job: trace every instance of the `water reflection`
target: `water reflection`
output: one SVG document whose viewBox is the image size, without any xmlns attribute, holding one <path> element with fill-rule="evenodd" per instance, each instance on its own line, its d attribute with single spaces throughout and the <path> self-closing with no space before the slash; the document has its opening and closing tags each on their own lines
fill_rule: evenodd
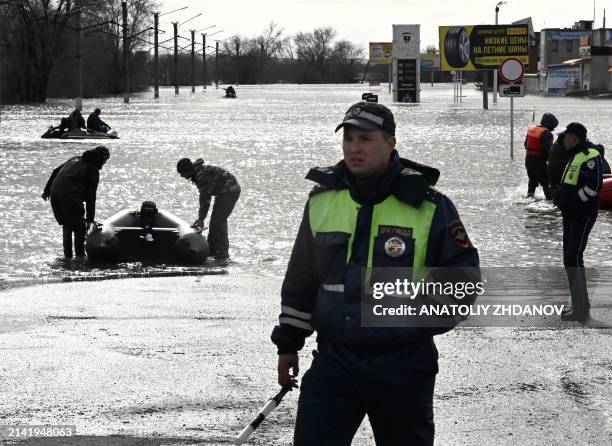
<svg viewBox="0 0 612 446">
<path fill-rule="evenodd" d="M 174 172 L 177 159 L 186 156 L 229 168 L 242 184 L 243 193 L 229 222 L 233 263 L 229 270 L 270 275 L 283 275 L 311 183 L 303 179 L 310 166 L 334 164 L 340 157 L 340 136 L 332 131 L 350 104 L 359 99 L 366 86 L 312 86 L 278 85 L 239 87 L 240 100 L 230 101 L 222 99 L 222 90 L 199 91 L 193 95 L 184 88 L 176 98 L 172 89 L 161 89 L 160 100 L 153 100 L 151 92 L 136 95 L 127 106 L 118 97 L 84 101 L 84 112 L 100 106 L 107 122 L 119 131 L 121 140 L 103 141 L 111 149 L 111 159 L 101 172 L 96 219 L 102 220 L 123 208 L 136 209 L 143 200 L 151 200 L 189 222 L 197 216 L 197 192 Z M 482 111 L 480 93 L 465 87 L 463 105 L 452 104 L 452 87 L 423 85 L 422 104 L 415 106 L 392 105 L 398 124 L 398 148 L 402 155 L 442 169 L 438 188 L 455 202 L 472 240 L 481 252 L 482 263 L 491 266 L 559 265 L 561 261 L 561 215 L 544 201 L 524 201 L 527 181 L 523 161 L 522 141 L 535 109 L 537 118 L 545 111 L 555 112 L 562 125 L 576 120 L 585 123 L 592 141 L 612 144 L 612 108 L 607 102 L 565 98 L 525 97 L 515 103 L 515 161 L 509 159 L 509 104 L 503 99 L 490 111 Z M 3 106 L 0 127 L 0 208 L 4 210 L 0 225 L 0 281 L 5 287 L 16 282 L 107 276 L 208 273 L 217 267 L 184 268 L 119 264 L 103 270 L 86 265 L 65 265 L 55 260 L 61 251 L 61 231 L 55 222 L 48 204 L 38 198 L 51 170 L 71 156 L 95 146 L 97 142 L 44 140 L 39 138 L 45 129 L 70 111 L 70 100 L 55 100 L 43 105 Z M 587 265 L 612 266 L 609 251 L 612 221 L 610 212 L 602 212 L 591 235 L 585 257 Z M 383 103 L 390 103 L 386 88 L 372 88 Z"/>
</svg>

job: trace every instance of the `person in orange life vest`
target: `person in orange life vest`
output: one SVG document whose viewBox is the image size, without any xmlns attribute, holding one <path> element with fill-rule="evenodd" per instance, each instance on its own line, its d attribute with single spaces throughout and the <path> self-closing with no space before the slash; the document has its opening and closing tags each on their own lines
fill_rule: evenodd
<svg viewBox="0 0 612 446">
<path fill-rule="evenodd" d="M 544 113 L 538 126 L 531 126 L 528 130 L 524 145 L 526 150 L 525 165 L 529 179 L 527 197 L 533 197 L 537 187 L 541 184 L 546 200 L 552 199 L 549 186 L 547 167 L 547 161 L 548 153 L 553 143 L 554 138 L 552 132 L 558 126 L 558 120 L 552 113 Z"/>
</svg>

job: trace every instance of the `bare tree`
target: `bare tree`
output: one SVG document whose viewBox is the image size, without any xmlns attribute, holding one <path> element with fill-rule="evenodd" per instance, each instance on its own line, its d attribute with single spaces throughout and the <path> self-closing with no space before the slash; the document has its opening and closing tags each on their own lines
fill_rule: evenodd
<svg viewBox="0 0 612 446">
<path fill-rule="evenodd" d="M 347 40 L 341 40 L 334 43 L 333 49 L 331 54 L 331 58 L 338 73 L 338 77 L 335 81 L 344 82 L 352 82 L 355 74 L 355 65 L 358 60 L 363 57 L 364 51 L 362 48 L 356 46 L 351 42 Z"/>
<path fill-rule="evenodd" d="M 280 58 L 290 61 L 294 60 L 296 56 L 295 55 L 294 38 L 287 36 L 281 40 L 280 45 L 279 54 Z"/>
<path fill-rule="evenodd" d="M 277 24 L 271 21 L 270 23 L 260 36 L 256 37 L 256 41 L 261 50 L 261 57 L 265 59 L 275 58 L 281 54 L 283 40 L 282 39 L 283 28 L 279 28 Z"/>
<path fill-rule="evenodd" d="M 122 0 L 92 0 L 87 3 L 86 14 L 86 21 L 90 26 L 99 23 L 104 24 L 99 28 L 95 29 L 89 33 L 93 39 L 94 33 L 102 33 L 104 40 L 110 44 L 110 50 L 112 55 L 111 76 L 115 84 L 112 89 L 115 93 L 121 89 L 122 67 L 121 59 L 123 50 L 123 42 L 122 35 L 123 31 L 122 6 Z M 134 37 L 129 39 L 129 49 L 130 53 L 147 45 L 145 32 L 152 27 L 153 19 L 153 13 L 159 6 L 158 2 L 151 0 L 131 0 L 128 4 L 127 34 Z"/>
<path fill-rule="evenodd" d="M 8 4 L 3 10 L 3 29 L 2 38 L 7 51 L 17 63 L 20 74 L 19 82 L 21 94 L 19 100 L 29 102 L 44 102 L 46 98 L 46 90 L 56 54 L 61 48 L 62 38 L 71 17 L 69 0 L 23 0 Z"/>
</svg>

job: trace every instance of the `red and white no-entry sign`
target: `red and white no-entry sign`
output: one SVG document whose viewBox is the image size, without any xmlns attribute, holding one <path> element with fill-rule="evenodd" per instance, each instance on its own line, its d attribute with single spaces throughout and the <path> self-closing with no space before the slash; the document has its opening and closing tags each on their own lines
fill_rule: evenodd
<svg viewBox="0 0 612 446">
<path fill-rule="evenodd" d="M 523 63 L 519 59 L 513 58 L 508 58 L 500 65 L 499 70 L 500 75 L 503 80 L 509 83 L 513 83 L 520 82 L 523 78 L 525 72 L 525 68 Z"/>
</svg>

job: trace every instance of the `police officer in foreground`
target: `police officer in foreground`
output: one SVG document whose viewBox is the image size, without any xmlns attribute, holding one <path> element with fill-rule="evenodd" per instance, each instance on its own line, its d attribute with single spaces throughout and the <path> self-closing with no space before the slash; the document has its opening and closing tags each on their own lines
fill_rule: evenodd
<svg viewBox="0 0 612 446">
<path fill-rule="evenodd" d="M 331 167 L 311 169 L 306 178 L 317 183 L 308 200 L 282 287 L 281 313 L 271 338 L 278 348 L 278 380 L 281 385 L 295 385 L 299 369 L 298 351 L 302 349 L 306 337 L 317 331 L 317 347 L 312 364 L 302 380 L 293 445 L 348 445 L 367 413 L 378 445 L 433 445 L 434 429 L 432 405 L 438 355 L 432 337 L 451 328 L 394 327 L 363 327 L 360 313 L 362 268 L 387 266 L 404 267 L 443 266 L 477 267 L 479 263 L 477 250 L 471 243 L 455 208 L 449 199 L 432 188 L 439 176 L 439 171 L 399 157 L 396 147 L 394 116 L 389 109 L 378 103 L 360 102 L 350 107 L 336 131 L 343 129 L 343 160 Z"/>
<path fill-rule="evenodd" d="M 203 159 L 197 159 L 194 163 L 188 158 L 181 158 L 177 164 L 177 172 L 184 178 L 191 181 L 199 188 L 199 210 L 198 217 L 193 224 L 194 227 L 203 228 L 205 219 L 209 210 L 212 196 L 215 196 L 215 201 L 210 219 L 209 230 L 207 239 L 209 247 L 209 255 L 214 256 L 216 261 L 225 261 L 229 259 L 229 244 L 227 219 L 231 213 L 240 195 L 241 189 L 234 175 L 222 168 L 210 165 L 205 165 Z"/>
<path fill-rule="evenodd" d="M 552 131 L 558 126 L 558 120 L 552 113 L 544 113 L 538 126 L 533 126 L 529 127 L 524 144 L 526 150 L 525 165 L 528 176 L 528 197 L 533 197 L 539 184 L 542 187 L 546 200 L 552 199 L 549 187 L 549 182 L 547 170 L 547 164 L 548 152 L 553 144 L 554 138 Z"/>
<path fill-rule="evenodd" d="M 573 122 L 568 125 L 565 131 L 564 145 L 570 156 L 570 160 L 563 174 L 560 185 L 553 192 L 554 203 L 561 209 L 563 220 L 563 259 L 570 288 L 572 305 L 571 310 L 563 313 L 561 319 L 584 322 L 588 319 L 590 306 L 588 296 L 583 258 L 583 253 L 586 247 L 589 235 L 597 218 L 600 203 L 599 194 L 602 184 L 602 159 L 599 152 L 587 142 L 587 130 L 581 123 Z"/>
</svg>

